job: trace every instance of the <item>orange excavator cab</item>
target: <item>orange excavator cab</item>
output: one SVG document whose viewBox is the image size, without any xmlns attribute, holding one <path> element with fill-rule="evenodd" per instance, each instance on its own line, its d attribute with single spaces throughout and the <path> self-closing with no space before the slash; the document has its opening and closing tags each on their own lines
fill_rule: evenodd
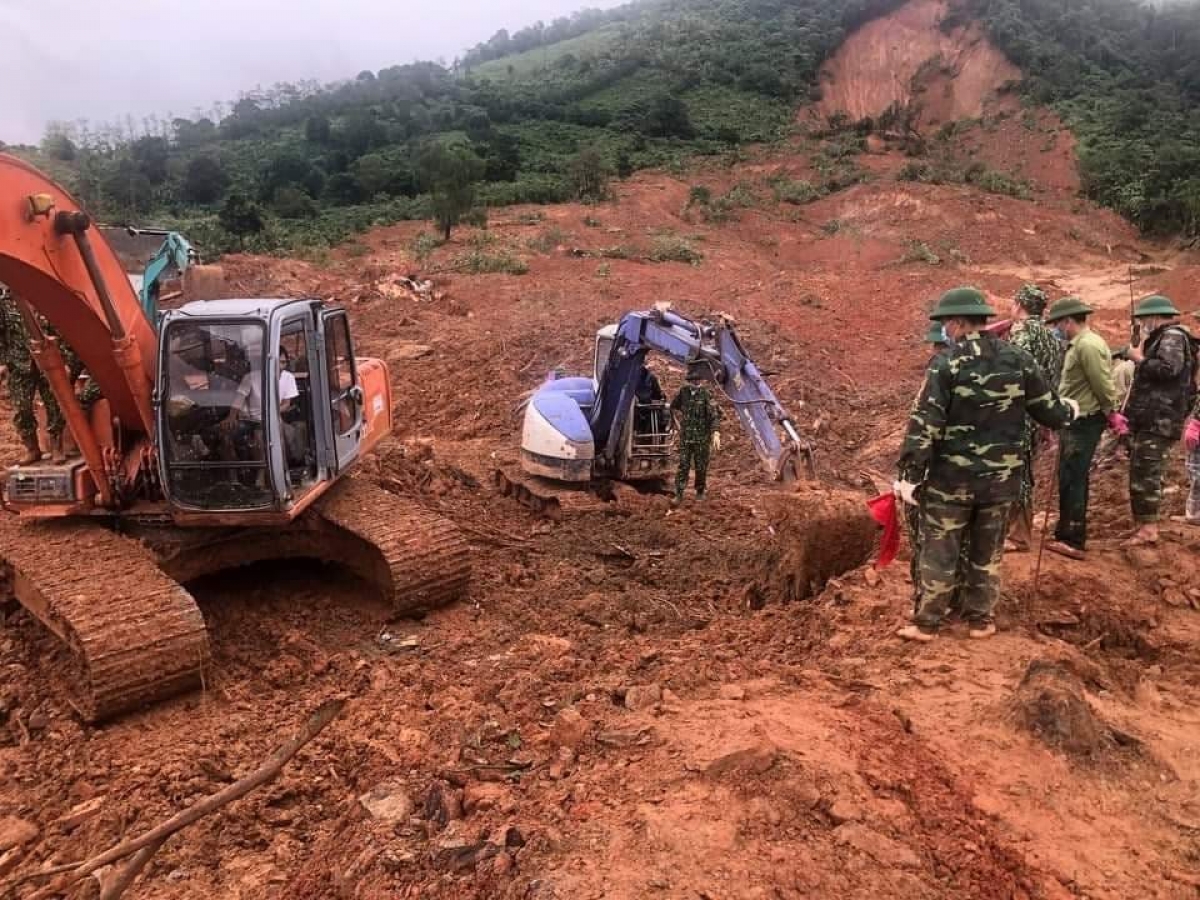
<svg viewBox="0 0 1200 900">
<path fill-rule="evenodd" d="M 264 559 L 310 557 L 346 565 L 372 582 L 404 612 L 434 607 L 462 595 L 469 579 L 468 548 L 453 524 L 349 475 L 358 459 L 391 431 L 391 388 L 384 363 L 356 356 L 346 310 L 314 300 L 246 299 L 194 302 L 164 314 L 157 330 L 148 321 L 117 257 L 68 193 L 25 162 L 0 153 L 0 284 L 10 288 L 29 335 L 31 356 L 45 376 L 83 458 L 8 469 L 3 505 L 27 522 L 0 527 L 0 560 L 15 597 L 66 643 L 76 665 L 63 678 L 77 710 L 93 721 L 199 685 L 209 654 L 201 611 L 179 582 Z M 56 337 L 76 352 L 104 397 L 89 419 L 77 398 Z"/>
</svg>

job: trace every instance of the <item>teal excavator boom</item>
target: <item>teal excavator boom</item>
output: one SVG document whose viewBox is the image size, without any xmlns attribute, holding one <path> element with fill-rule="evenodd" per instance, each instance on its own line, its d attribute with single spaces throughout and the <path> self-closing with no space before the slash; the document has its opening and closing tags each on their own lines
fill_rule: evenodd
<svg viewBox="0 0 1200 900">
<path fill-rule="evenodd" d="M 198 253 L 183 235 L 176 232 L 159 229 L 136 228 L 129 226 L 126 230 L 132 236 L 149 235 L 161 236 L 165 239 L 146 266 L 140 292 L 140 303 L 149 321 L 153 326 L 157 322 L 159 298 L 162 278 L 171 267 L 177 270 L 181 277 L 192 266 L 200 262 Z"/>
</svg>

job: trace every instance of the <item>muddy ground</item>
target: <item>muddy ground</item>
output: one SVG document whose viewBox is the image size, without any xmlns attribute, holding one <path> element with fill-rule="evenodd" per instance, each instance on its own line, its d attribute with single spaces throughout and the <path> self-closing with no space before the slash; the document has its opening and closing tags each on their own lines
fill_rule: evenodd
<svg viewBox="0 0 1200 900">
<path fill-rule="evenodd" d="M 710 502 L 667 518 L 666 498 L 623 494 L 612 508 L 547 522 L 493 493 L 489 474 L 518 441 L 517 402 L 555 365 L 586 372 L 596 329 L 629 310 L 668 300 L 689 314 L 732 313 L 752 354 L 817 447 L 821 487 L 869 497 L 873 481 L 888 478 L 926 353 L 918 344 L 933 297 L 948 286 L 973 282 L 1001 298 L 1035 275 L 1057 295 L 1081 287 L 1103 310 L 1099 327 L 1120 344 L 1130 265 L 1140 293 L 1166 286 L 1189 308 L 1198 271 L 1188 259 L 1140 242 L 1124 222 L 1047 187 L 1033 202 L 892 179 L 903 158 L 890 150 L 864 158 L 876 179 L 803 207 L 766 203 L 718 225 L 685 210 L 691 183 L 722 187 L 811 171 L 808 146 L 756 152 L 732 169 L 714 163 L 685 176 L 637 175 L 607 204 L 498 211 L 486 236 L 466 229 L 422 262 L 410 250 L 421 224 L 384 227 L 318 261 L 234 257 L 225 263 L 233 294 L 324 296 L 350 305 L 360 354 L 387 359 L 395 388 L 396 437 L 360 473 L 461 523 L 475 553 L 470 598 L 418 621 L 395 620 L 369 588 L 335 567 L 268 565 L 191 584 L 211 629 L 215 659 L 204 690 L 96 729 L 81 724 L 48 685 L 58 651 L 24 612 L 7 618 L 0 642 L 0 867 L 12 897 L 38 883 L 15 880 L 43 867 L 86 857 L 222 787 L 257 764 L 326 697 L 348 696 L 347 711 L 293 761 L 281 779 L 168 842 L 128 896 L 163 898 L 710 898 L 1192 898 L 1200 888 L 1200 799 L 1197 535 L 1170 532 L 1161 549 L 1129 555 L 1116 546 L 1130 527 L 1119 461 L 1100 474 L 1094 503 L 1095 551 L 1085 565 L 1049 557 L 1022 556 L 1007 560 L 999 636 L 978 644 L 953 627 L 933 646 L 905 647 L 889 636 L 911 606 L 905 566 L 850 568 L 810 599 L 782 602 L 778 566 L 790 534 L 772 534 L 772 510 L 781 502 L 819 507 L 829 498 L 812 492 L 782 501 L 757 468 L 746 436 L 727 430 Z M 465 276 L 450 271 L 472 244 L 526 258 L 529 274 Z M 705 258 L 698 265 L 603 257 L 607 247 L 637 258 L 662 234 L 686 236 Z M 418 301 L 393 285 L 401 270 L 432 275 L 435 296 Z M 911 259 L 914 240 L 937 251 L 938 263 Z M 1169 503 L 1178 511 L 1182 473 L 1174 472 Z"/>
</svg>

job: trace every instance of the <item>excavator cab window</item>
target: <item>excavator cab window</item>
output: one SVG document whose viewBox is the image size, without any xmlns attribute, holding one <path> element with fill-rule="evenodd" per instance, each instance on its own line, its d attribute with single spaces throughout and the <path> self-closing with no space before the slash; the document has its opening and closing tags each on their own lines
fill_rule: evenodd
<svg viewBox="0 0 1200 900">
<path fill-rule="evenodd" d="M 179 505 L 204 510 L 244 510 L 271 506 L 274 499 L 268 475 L 263 415 L 265 391 L 264 353 L 265 329 L 261 322 L 182 322 L 171 323 L 166 337 L 167 357 L 162 395 L 165 408 L 164 448 L 170 494 Z"/>
</svg>

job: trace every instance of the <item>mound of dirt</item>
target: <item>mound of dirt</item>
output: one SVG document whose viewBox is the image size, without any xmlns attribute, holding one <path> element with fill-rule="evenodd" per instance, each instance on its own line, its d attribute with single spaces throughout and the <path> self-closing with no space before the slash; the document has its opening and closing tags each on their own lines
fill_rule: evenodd
<svg viewBox="0 0 1200 900">
<path fill-rule="evenodd" d="M 1095 758 L 1117 745 L 1112 731 L 1093 711 L 1086 699 L 1081 680 L 1061 662 L 1036 658 L 1028 667 L 1016 691 L 1014 706 L 1017 723 L 1049 746 L 1076 758 Z"/>
<path fill-rule="evenodd" d="M 1021 79 L 1021 72 L 986 38 L 977 23 L 942 29 L 949 9 L 944 0 L 913 0 L 892 13 L 870 21 L 855 32 L 841 46 L 821 72 L 821 110 L 827 114 L 845 113 L 855 120 L 878 117 L 890 108 L 920 110 L 916 119 L 922 129 L 935 128 L 944 123 L 981 117 L 985 108 L 1006 86 Z"/>
</svg>

